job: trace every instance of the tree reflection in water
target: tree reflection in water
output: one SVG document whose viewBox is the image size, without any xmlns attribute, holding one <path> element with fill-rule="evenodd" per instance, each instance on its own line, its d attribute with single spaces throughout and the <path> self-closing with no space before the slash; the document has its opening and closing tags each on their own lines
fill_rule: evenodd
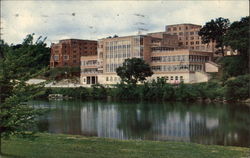
<svg viewBox="0 0 250 158">
<path fill-rule="evenodd" d="M 107 137 L 122 139 L 137 139 L 160 140 L 166 140 L 192 142 L 204 144 L 234 145 L 239 146 L 250 146 L 250 108 L 246 106 L 242 105 L 216 104 L 208 104 L 196 103 L 192 104 L 184 103 L 146 103 L 124 102 L 99 102 L 91 101 L 87 102 L 73 101 L 54 101 L 50 102 L 44 101 L 33 101 L 31 104 L 38 106 L 44 106 L 52 109 L 50 113 L 40 119 L 39 129 L 54 133 L 59 133 L 78 134 L 90 136 Z"/>
</svg>

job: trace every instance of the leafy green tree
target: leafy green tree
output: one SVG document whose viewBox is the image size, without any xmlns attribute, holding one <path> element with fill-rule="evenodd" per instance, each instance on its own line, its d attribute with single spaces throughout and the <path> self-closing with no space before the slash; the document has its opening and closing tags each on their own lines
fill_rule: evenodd
<svg viewBox="0 0 250 158">
<path fill-rule="evenodd" d="M 224 38 L 223 38 L 226 33 L 230 23 L 228 19 L 225 19 L 221 17 L 218 18 L 214 20 L 213 19 L 209 22 L 206 23 L 200 30 L 198 34 L 201 36 L 203 44 L 204 43 L 210 43 L 210 41 L 215 42 L 216 40 L 216 48 L 218 48 L 221 50 L 216 52 L 218 53 L 222 53 L 223 57 L 224 55 L 224 48 L 223 50 L 224 44 Z"/>
<path fill-rule="evenodd" d="M 130 59 L 125 59 L 125 60 L 122 66 L 117 68 L 116 71 L 116 72 L 118 75 L 122 80 L 123 81 L 127 83 L 131 83 L 135 86 L 138 81 L 142 82 L 146 80 L 146 77 L 152 76 L 153 72 L 152 72 L 150 67 L 143 59 L 137 58 L 132 58 Z"/>
<path fill-rule="evenodd" d="M 42 87 L 41 85 L 27 85 L 25 82 L 31 77 L 38 74 L 47 64 L 47 59 L 49 52 L 49 50 L 43 40 L 42 41 L 40 36 L 37 41 L 33 43 L 33 34 L 27 36 L 22 44 L 9 46 L 2 41 L 1 40 L 0 76 L 0 154 L 1 152 L 1 139 L 9 136 L 15 134 L 28 134 L 24 131 L 30 130 L 34 130 L 35 118 L 42 113 L 39 109 L 35 109 L 27 104 L 28 100 L 29 100 L 39 95 Z"/>
<path fill-rule="evenodd" d="M 236 101 L 240 99 L 246 99 L 250 97 L 249 90 L 250 92 L 250 75 L 248 74 L 246 75 L 238 76 L 238 77 L 231 79 L 227 81 L 226 81 L 225 85 L 226 89 L 225 96 L 227 100 L 232 101 Z"/>
<path fill-rule="evenodd" d="M 224 37 L 224 43 L 226 46 L 230 46 L 233 50 L 237 50 L 240 53 L 239 56 L 232 57 L 232 62 L 228 61 L 230 60 L 229 58 L 226 62 L 226 64 L 229 62 L 228 66 L 233 67 L 235 67 L 236 71 L 240 71 L 239 73 L 235 72 L 236 73 L 230 73 L 227 75 L 231 76 L 235 76 L 244 74 L 248 72 L 249 72 L 249 41 L 250 32 L 249 29 L 249 20 L 250 20 L 249 16 L 243 18 L 239 21 L 236 21 L 232 23 L 228 29 L 227 33 Z"/>
<path fill-rule="evenodd" d="M 34 38 L 34 34 L 29 34 L 31 35 L 27 35 L 22 44 L 8 46 L 10 47 L 4 52 L 5 60 L 6 65 L 12 69 L 9 70 L 9 74 L 15 78 L 22 79 L 29 78 L 37 75 L 41 73 L 49 64 L 50 54 L 50 49 L 45 45 L 47 44 L 43 42 L 47 39 L 46 38 L 42 39 L 41 35 L 36 41 L 37 42 L 33 42 Z M 26 70 L 28 69 L 29 71 Z"/>
<path fill-rule="evenodd" d="M 233 77 L 234 77 L 245 74 L 247 71 L 247 65 L 245 60 L 247 60 L 247 59 L 240 55 L 236 55 L 238 56 L 226 56 L 223 58 L 222 58 L 220 62 L 222 66 L 223 73 L 222 77 L 222 81 L 226 81 L 228 78 Z"/>
</svg>

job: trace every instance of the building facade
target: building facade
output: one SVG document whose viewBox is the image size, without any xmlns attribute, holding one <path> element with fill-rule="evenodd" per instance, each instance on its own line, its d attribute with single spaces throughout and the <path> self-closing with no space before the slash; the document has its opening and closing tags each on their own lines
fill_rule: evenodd
<svg viewBox="0 0 250 158">
<path fill-rule="evenodd" d="M 136 35 L 120 37 L 117 36 L 105 38 L 98 40 L 97 50 L 97 54 L 90 54 L 90 56 L 82 55 L 81 60 L 81 83 L 85 85 L 89 85 L 98 83 L 103 84 L 115 84 L 120 82 L 120 78 L 116 73 L 116 68 L 122 65 L 125 59 L 130 58 L 140 58 L 150 65 L 154 74 L 146 79 L 150 81 L 159 78 L 164 77 L 168 83 L 179 83 L 182 81 L 186 83 L 207 82 L 210 76 L 209 73 L 214 72 L 218 72 L 218 65 L 212 62 L 215 49 L 215 42 L 211 42 L 208 44 L 203 44 L 201 38 L 198 33 L 201 28 L 201 25 L 187 24 L 179 24 L 177 25 L 167 25 L 164 32 L 159 32 L 149 33 L 145 35 Z"/>
<path fill-rule="evenodd" d="M 125 59 L 134 57 L 144 59 L 151 67 L 154 74 L 147 80 L 151 80 L 164 77 L 168 83 L 178 83 L 182 81 L 188 83 L 205 82 L 209 80 L 209 76 L 207 72 L 217 72 L 217 67 L 212 63 L 213 51 L 196 50 L 180 47 L 178 41 L 178 35 L 170 35 L 164 32 L 159 32 L 157 33 L 152 33 L 145 35 L 140 35 L 120 37 L 100 39 L 98 42 L 98 55 L 90 58 L 81 57 L 81 62 L 81 84 L 92 84 L 96 83 L 105 84 L 115 84 L 120 82 L 120 78 L 116 73 L 116 68 L 122 65 Z M 86 65 L 86 63 L 95 64 L 93 65 Z"/>
<path fill-rule="evenodd" d="M 163 46 L 167 49 L 173 49 L 178 47 L 178 41 L 177 36 L 173 35 L 169 35 L 164 32 L 157 33 L 153 33 L 145 35 L 138 35 L 121 37 L 109 38 L 102 39 L 98 41 L 98 54 L 97 58 L 98 62 L 98 82 L 102 84 L 114 84 L 120 82 L 120 78 L 116 75 L 116 68 L 122 65 L 125 59 L 130 58 L 141 58 L 145 60 L 149 64 L 151 61 L 151 49 L 157 47 Z"/>
<path fill-rule="evenodd" d="M 82 56 L 81 59 L 81 74 L 80 81 L 82 84 L 86 84 L 88 85 L 93 84 L 97 84 L 98 82 L 98 69 L 97 65 L 98 67 L 97 55 L 93 55 L 95 56 Z"/>
<path fill-rule="evenodd" d="M 150 64 L 151 68 L 154 73 L 149 79 L 150 80 L 159 78 L 163 77 L 165 78 L 167 83 L 180 83 L 182 80 L 185 84 L 186 83 L 207 82 L 209 80 L 209 76 L 207 73 L 208 65 L 206 68 L 206 64 L 209 64 L 210 71 L 216 71 L 210 65 L 209 60 L 211 63 L 212 57 L 212 52 L 197 51 L 186 49 L 180 49 L 170 50 L 158 49 L 156 50 L 152 50 L 151 56 L 151 60 Z"/>
<path fill-rule="evenodd" d="M 65 40 L 60 40 L 59 43 L 51 45 L 50 68 L 51 67 L 69 67 L 80 66 L 80 57 L 82 56 L 86 56 L 97 55 L 97 41 L 88 40 L 72 39 L 67 39 Z"/>
</svg>

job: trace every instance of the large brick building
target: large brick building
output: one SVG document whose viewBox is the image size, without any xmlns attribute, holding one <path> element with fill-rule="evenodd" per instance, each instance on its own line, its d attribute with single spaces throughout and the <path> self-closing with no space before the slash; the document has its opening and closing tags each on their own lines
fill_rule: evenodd
<svg viewBox="0 0 250 158">
<path fill-rule="evenodd" d="M 82 56 L 86 56 L 97 55 L 97 41 L 88 40 L 72 39 L 66 39 L 64 40 L 60 40 L 59 43 L 51 45 L 50 68 L 51 67 L 64 67 L 68 66 L 69 67 L 80 66 L 80 57 Z"/>
<path fill-rule="evenodd" d="M 211 62 L 213 54 L 212 49 L 201 50 L 199 49 L 192 49 L 187 47 L 179 46 L 179 40 L 177 35 L 173 34 L 172 35 L 165 32 L 159 32 L 155 33 L 150 33 L 146 35 L 139 35 L 129 36 L 110 38 L 106 38 L 98 40 L 98 55 L 89 57 L 90 58 L 82 57 L 81 60 L 81 84 L 93 84 L 97 83 L 104 84 L 117 84 L 120 80 L 116 73 L 116 68 L 122 65 L 125 59 L 135 57 L 144 59 L 151 67 L 154 73 L 153 76 L 147 79 L 150 80 L 161 77 L 165 77 L 168 83 L 179 83 L 181 80 L 187 83 L 204 82 L 208 81 L 209 77 L 207 73 L 209 67 L 209 72 L 217 71 L 216 66 Z"/>
<path fill-rule="evenodd" d="M 116 74 L 116 68 L 122 65 L 125 59 L 134 57 L 139 58 L 143 58 L 147 63 L 151 63 L 151 49 L 157 47 L 161 46 L 168 50 L 178 48 L 178 41 L 177 36 L 173 35 L 169 35 L 164 32 L 160 32 L 156 33 L 152 33 L 147 35 L 139 35 L 119 37 L 99 39 L 98 44 L 98 56 L 93 56 L 88 62 L 87 58 L 82 57 L 81 59 L 82 63 L 81 68 L 81 79 L 82 83 L 87 84 L 93 84 L 97 82 L 106 84 L 107 83 L 111 84 L 117 82 L 118 78 Z M 94 65 L 92 64 L 94 59 L 95 59 Z M 87 63 L 91 63 L 91 67 Z"/>
<path fill-rule="evenodd" d="M 211 42 L 208 44 L 203 44 L 201 38 L 198 34 L 198 33 L 202 26 L 201 25 L 191 24 L 177 24 L 175 25 L 166 25 L 165 30 L 165 32 L 172 35 L 176 35 L 178 36 L 179 46 L 183 48 L 187 48 L 191 50 L 207 51 L 211 51 L 214 52 L 215 50 L 215 42 Z"/>
<path fill-rule="evenodd" d="M 179 24 L 177 25 L 167 25 L 164 32 L 149 33 L 144 35 L 137 35 L 118 37 L 115 36 L 101 39 L 97 41 L 74 39 L 70 39 L 60 40 L 59 43 L 51 45 L 51 50 L 50 67 L 81 67 L 81 75 L 80 79 L 82 84 L 94 84 L 98 83 L 103 84 L 114 84 L 120 81 L 119 77 L 116 73 L 116 68 L 122 65 L 125 59 L 135 57 L 144 59 L 151 67 L 154 73 L 153 77 L 149 77 L 148 80 L 155 79 L 161 77 L 165 77 L 168 83 L 176 83 L 183 81 L 187 83 L 202 82 L 208 81 L 209 77 L 208 72 L 214 72 L 218 71 L 218 66 L 211 61 L 215 50 L 215 43 L 203 44 L 197 32 L 201 29 L 201 25 L 187 24 Z"/>
</svg>

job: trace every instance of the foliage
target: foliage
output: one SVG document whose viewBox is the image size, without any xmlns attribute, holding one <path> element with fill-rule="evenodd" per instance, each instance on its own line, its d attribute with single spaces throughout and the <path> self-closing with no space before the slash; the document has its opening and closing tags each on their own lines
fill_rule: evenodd
<svg viewBox="0 0 250 158">
<path fill-rule="evenodd" d="M 221 52 L 223 56 L 224 55 L 223 46 L 224 46 L 224 42 L 223 37 L 226 33 L 230 23 L 228 19 L 225 19 L 221 17 L 218 18 L 214 20 L 213 19 L 209 22 L 206 23 L 200 30 L 198 34 L 202 37 L 202 38 L 203 43 L 209 43 L 211 41 L 216 41 L 216 48 L 221 48 Z"/>
<path fill-rule="evenodd" d="M 226 89 L 225 95 L 227 100 L 234 101 L 236 101 L 240 99 L 246 99 L 250 97 L 249 95 L 250 91 L 250 76 L 248 73 L 247 75 L 239 76 L 235 78 L 230 79 L 225 83 Z"/>
<path fill-rule="evenodd" d="M 131 84 L 126 84 L 122 82 L 122 83 L 115 85 L 116 88 L 115 89 L 112 94 L 114 98 L 123 99 L 138 99 L 139 97 L 138 90 L 140 89 L 135 86 Z"/>
<path fill-rule="evenodd" d="M 110 95 L 116 98 L 123 99 L 134 99 L 139 100 L 137 99 L 146 100 L 154 100 L 163 101 L 161 100 L 170 101 L 194 101 L 200 98 L 201 99 L 222 99 L 224 96 L 224 87 L 218 83 L 216 82 L 199 83 L 193 84 L 187 84 L 181 83 L 177 85 L 169 84 L 165 82 L 167 81 L 163 78 L 159 78 L 156 80 L 151 81 L 153 82 L 146 82 L 143 84 L 136 86 L 136 87 L 129 84 L 126 84 L 122 83 L 115 86 L 117 87 L 112 90 L 114 92 Z"/>
<path fill-rule="evenodd" d="M 45 94 L 43 95 L 46 95 L 48 97 L 49 94 L 62 94 L 64 96 L 73 97 L 71 98 L 85 99 L 90 96 L 90 93 L 88 89 L 83 87 L 79 87 L 75 88 L 46 88 Z M 42 97 L 44 96 L 39 96 Z"/>
<path fill-rule="evenodd" d="M 110 96 L 117 99 L 124 100 L 151 100 L 164 101 L 162 100 L 169 101 L 194 101 L 200 99 L 212 99 L 221 100 L 227 95 L 234 91 L 235 86 L 230 90 L 227 86 L 231 81 L 225 82 L 227 83 L 223 88 L 223 85 L 217 82 L 209 81 L 209 82 L 189 84 L 180 83 L 179 85 L 168 84 L 164 78 L 159 78 L 150 82 L 146 82 L 137 86 L 133 86 L 133 84 L 129 84 L 121 83 L 116 85 L 112 88 L 106 88 L 100 84 L 94 85 L 90 88 L 78 87 L 80 88 L 46 88 L 43 92 L 38 98 L 46 98 L 50 94 L 61 94 L 69 97 L 81 99 L 104 99 Z M 239 88 L 239 94 L 235 95 L 235 99 L 245 99 L 247 96 L 246 92 L 248 88 L 247 80 L 240 79 L 238 82 L 239 82 L 243 89 L 240 89 L 240 87 L 237 87 L 237 92 Z M 242 92 L 244 91 L 244 98 Z M 236 93 L 235 91 L 232 95 Z"/>
<path fill-rule="evenodd" d="M 117 68 L 116 71 L 117 74 L 122 80 L 123 81 L 129 84 L 131 83 L 135 86 L 138 81 L 142 82 L 146 80 L 146 77 L 148 77 L 152 75 L 153 73 L 151 70 L 150 66 L 142 59 L 138 58 L 132 58 L 130 59 L 125 59 L 125 60 L 122 66 Z"/>
<path fill-rule="evenodd" d="M 223 72 L 222 81 L 226 81 L 227 79 L 231 77 L 235 77 L 240 75 L 244 75 L 245 74 L 247 70 L 245 69 L 249 66 L 246 65 L 246 58 L 240 55 L 236 55 L 238 56 L 226 56 L 221 59 L 220 63 L 222 67 Z"/>
<path fill-rule="evenodd" d="M 228 30 L 225 36 L 224 37 L 224 43 L 226 46 L 230 46 L 233 50 L 238 50 L 241 54 L 250 55 L 246 52 L 248 52 L 249 44 L 249 33 L 250 35 L 249 26 L 249 20 L 250 20 L 249 16 L 243 18 L 239 21 L 236 21 L 232 23 L 228 29 Z"/>
<path fill-rule="evenodd" d="M 226 35 L 224 37 L 224 42 L 226 46 L 230 46 L 233 50 L 237 50 L 240 53 L 239 56 L 233 56 L 232 58 L 226 59 L 222 62 L 223 64 L 224 71 L 225 71 L 227 76 L 225 77 L 229 77 L 236 76 L 245 74 L 250 71 L 249 70 L 249 38 L 250 34 L 249 27 L 249 17 L 250 16 L 242 18 L 240 21 L 236 21 L 232 23 L 228 30 Z"/>
<path fill-rule="evenodd" d="M 105 99 L 107 96 L 107 90 L 104 86 L 99 84 L 94 84 L 96 85 L 92 85 L 91 94 L 89 95 L 95 99 Z"/>
<path fill-rule="evenodd" d="M 224 57 L 219 61 L 222 66 L 223 71 L 223 75 L 222 80 L 225 81 L 229 78 L 232 77 L 236 76 L 243 75 L 249 72 L 249 37 L 250 33 L 249 28 L 249 16 L 245 17 L 244 17 L 239 21 L 237 21 L 233 22 L 229 27 L 229 20 L 227 19 L 221 18 L 221 17 L 206 23 L 207 24 L 203 26 L 199 32 L 199 34 L 202 38 L 203 43 L 208 43 L 211 41 L 216 41 L 216 48 L 221 48 L 221 51 L 224 52 L 223 49 L 224 46 L 229 46 L 232 50 L 236 50 L 240 53 L 236 56 Z"/>
<path fill-rule="evenodd" d="M 177 87 L 175 91 L 175 94 L 176 100 L 181 101 L 193 101 L 199 97 L 199 93 L 196 87 L 197 86 L 194 86 L 190 84 L 184 84 L 183 82 L 181 83 L 180 83 Z"/>
<path fill-rule="evenodd" d="M 222 99 L 224 97 L 225 89 L 226 88 L 222 87 L 222 85 L 217 82 L 209 82 L 205 84 L 204 85 L 203 91 L 204 95 L 205 98 L 214 99 L 219 99 L 217 98 Z"/>
<path fill-rule="evenodd" d="M 39 109 L 35 109 L 27 104 L 27 101 L 39 95 L 42 85 L 37 85 L 33 86 L 25 84 L 25 81 L 31 77 L 38 74 L 43 69 L 48 65 L 49 55 L 49 50 L 44 42 L 46 38 L 42 40 L 40 36 L 34 44 L 33 39 L 34 34 L 27 36 L 24 40 L 22 44 L 14 45 L 10 46 L 1 41 L 0 75 L 0 91 L 1 89 L 0 98 L 0 155 L 1 153 L 1 137 L 7 137 L 13 134 L 26 134 L 22 131 L 29 130 L 33 130 L 36 117 L 42 113 Z"/>
<path fill-rule="evenodd" d="M 58 80 L 62 78 L 70 78 L 74 76 L 78 76 L 79 78 L 80 71 L 80 67 L 55 67 L 57 68 L 52 68 L 48 71 L 45 74 L 44 72 L 44 76 L 52 80 Z"/>
<path fill-rule="evenodd" d="M 8 67 L 8 74 L 14 78 L 17 79 L 24 79 L 26 80 L 31 77 L 36 76 L 41 73 L 40 71 L 47 67 L 49 65 L 50 51 L 49 49 L 44 42 L 47 38 L 41 39 L 42 37 L 41 36 L 37 39 L 35 43 L 33 42 L 34 38 L 34 34 L 30 35 L 27 35 L 22 44 L 14 45 L 12 45 L 5 49 L 3 53 L 5 65 L 9 66 Z"/>
<path fill-rule="evenodd" d="M 143 85 L 141 85 L 141 89 L 140 94 L 141 99 L 146 100 L 172 100 L 174 95 L 174 89 L 172 85 L 166 83 L 166 82 L 165 78 L 159 78 L 155 81 L 154 79 L 152 82 L 147 82 Z"/>
<path fill-rule="evenodd" d="M 97 99 L 103 99 L 107 97 L 109 90 L 102 85 L 96 84 L 97 85 L 92 85 L 92 87 L 90 88 L 81 87 L 71 88 L 59 88 L 55 87 L 51 88 L 44 88 L 41 93 L 37 98 L 41 99 L 42 98 L 49 98 L 47 97 L 51 94 L 61 94 L 61 95 L 76 99 L 90 99 L 88 98 Z"/>
</svg>

